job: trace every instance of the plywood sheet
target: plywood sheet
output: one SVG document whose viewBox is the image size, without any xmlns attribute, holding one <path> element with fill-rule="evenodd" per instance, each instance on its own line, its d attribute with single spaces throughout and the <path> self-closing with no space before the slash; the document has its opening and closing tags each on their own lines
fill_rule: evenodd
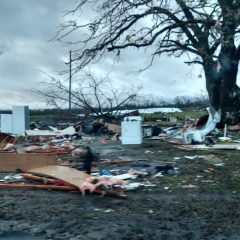
<svg viewBox="0 0 240 240">
<path fill-rule="evenodd" d="M 53 165 L 49 165 L 44 167 L 32 169 L 27 172 L 31 173 L 49 177 L 49 176 L 57 179 L 60 179 L 70 184 L 79 188 L 85 180 L 86 179 L 92 176 L 90 176 L 90 175 L 72 168 L 71 168 L 64 166 Z"/>
<path fill-rule="evenodd" d="M 38 153 L 23 153 L 25 154 L 17 153 L 0 153 L 0 172 L 16 172 L 17 168 L 23 171 L 27 171 L 33 168 L 42 167 L 48 165 L 55 165 L 57 160 L 56 155 L 52 154 Z"/>
</svg>

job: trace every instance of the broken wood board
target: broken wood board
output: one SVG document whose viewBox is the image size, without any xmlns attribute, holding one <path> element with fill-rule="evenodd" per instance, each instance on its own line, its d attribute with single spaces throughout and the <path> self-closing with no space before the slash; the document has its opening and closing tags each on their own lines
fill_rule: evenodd
<svg viewBox="0 0 240 240">
<path fill-rule="evenodd" d="M 36 174 L 42 176 L 50 177 L 62 180 L 65 182 L 70 184 L 78 188 L 82 185 L 82 183 L 88 178 L 92 176 L 90 175 L 85 173 L 72 168 L 71 168 L 64 166 L 53 165 L 49 165 L 47 166 L 42 167 L 38 168 L 35 168 L 28 171 L 30 173 Z"/>
<path fill-rule="evenodd" d="M 15 144 L 17 141 L 17 139 L 16 138 L 5 133 L 0 132 L 0 148 L 1 148 L 5 147 L 7 143 L 11 143 Z"/>
<path fill-rule="evenodd" d="M 56 155 L 52 154 L 48 154 L 42 153 L 41 154 L 35 153 L 0 153 L 0 172 L 15 172 L 19 169 L 22 171 L 27 171 L 34 168 L 42 167 L 48 165 L 52 165 L 56 164 L 57 158 L 56 160 Z"/>
<path fill-rule="evenodd" d="M 67 155 L 69 152 L 69 150 L 65 148 L 56 148 L 44 149 L 38 148 L 40 149 L 30 150 L 26 150 L 26 153 L 49 153 L 56 154 L 58 156 Z"/>
<path fill-rule="evenodd" d="M 70 184 L 66 183 L 63 181 L 61 182 L 61 180 L 49 178 L 42 177 L 27 173 L 22 173 L 21 176 L 27 180 L 32 180 L 41 182 L 45 184 L 51 184 L 53 185 L 60 184 L 64 186 L 71 186 Z M 60 182 L 58 182 L 59 180 Z"/>
<path fill-rule="evenodd" d="M 201 144 L 199 145 L 187 145 L 177 146 L 177 148 L 189 150 L 240 150 L 240 144 L 217 144 L 209 146 L 203 145 L 205 144 Z"/>
<path fill-rule="evenodd" d="M 91 177 L 91 175 L 85 173 L 69 167 L 56 165 L 51 165 L 43 167 L 32 169 L 27 172 L 30 173 L 46 177 L 51 177 L 53 178 L 62 180 L 67 183 L 71 185 L 80 189 L 81 185 L 84 183 L 87 178 Z M 98 194 L 104 194 L 108 196 L 124 199 L 126 198 L 126 195 L 124 195 L 120 193 L 109 190 L 105 187 L 103 188 L 105 189 L 95 189 L 94 192 Z"/>
<path fill-rule="evenodd" d="M 7 188 L 24 189 L 32 189 L 49 190 L 60 190 L 75 191 L 77 190 L 76 187 L 72 186 L 65 186 L 49 185 L 44 185 L 28 184 L 18 184 L 14 183 L 12 184 L 0 183 L 0 188 Z"/>
</svg>

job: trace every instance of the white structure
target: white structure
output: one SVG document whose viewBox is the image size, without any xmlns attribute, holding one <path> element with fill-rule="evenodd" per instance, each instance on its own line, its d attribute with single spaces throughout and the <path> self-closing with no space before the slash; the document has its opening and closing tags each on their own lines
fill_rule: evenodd
<svg viewBox="0 0 240 240">
<path fill-rule="evenodd" d="M 12 109 L 12 114 L 1 114 L 1 132 L 6 133 L 20 135 L 25 135 L 25 130 L 29 129 L 29 110 L 28 106 L 13 106 Z"/>
<path fill-rule="evenodd" d="M 13 128 L 13 134 L 21 135 L 25 135 L 25 130 L 29 129 L 29 110 L 28 106 L 13 106 L 12 108 Z"/>
<path fill-rule="evenodd" d="M 143 140 L 142 131 L 142 120 L 140 116 L 135 116 L 133 117 L 125 117 L 123 122 L 121 124 L 121 133 L 122 137 L 121 138 L 122 144 L 141 144 Z"/>
<path fill-rule="evenodd" d="M 216 111 L 214 114 L 211 113 L 210 108 L 207 108 L 207 110 L 209 114 L 208 120 L 205 126 L 201 129 L 195 129 L 189 128 L 183 135 L 183 140 L 184 140 L 186 144 L 191 144 L 193 141 L 197 143 L 201 143 L 205 140 L 205 136 L 215 129 L 218 122 L 219 123 L 221 119 L 221 110 Z"/>
<path fill-rule="evenodd" d="M 130 113 L 134 111 L 139 111 L 140 114 L 144 114 L 161 113 L 168 113 L 181 112 L 183 111 L 178 108 L 174 108 L 175 107 L 171 108 L 149 108 L 139 109 L 123 110 L 116 110 L 111 113 L 118 115 L 122 115 Z M 95 116 L 98 114 L 94 113 L 91 115 Z M 108 113 L 106 112 L 105 112 L 103 113 Z M 78 116 L 80 116 L 79 114 Z"/>
<path fill-rule="evenodd" d="M 1 114 L 0 119 L 1 117 L 1 132 L 6 133 L 12 133 L 13 129 L 12 118 L 12 114 Z"/>
</svg>

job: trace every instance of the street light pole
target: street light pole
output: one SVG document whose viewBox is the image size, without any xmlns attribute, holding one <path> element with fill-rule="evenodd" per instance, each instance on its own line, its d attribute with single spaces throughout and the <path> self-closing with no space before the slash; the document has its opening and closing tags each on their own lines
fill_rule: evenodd
<svg viewBox="0 0 240 240">
<path fill-rule="evenodd" d="M 69 72 L 69 114 L 71 111 L 71 97 L 72 83 L 72 67 L 71 63 L 72 65 L 71 51 L 70 49 L 69 56 L 69 69 L 70 67 Z"/>
</svg>

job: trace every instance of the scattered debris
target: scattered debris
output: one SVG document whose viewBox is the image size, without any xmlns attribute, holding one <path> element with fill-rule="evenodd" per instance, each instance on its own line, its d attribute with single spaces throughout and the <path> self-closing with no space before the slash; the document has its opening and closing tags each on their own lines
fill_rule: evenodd
<svg viewBox="0 0 240 240">
<path fill-rule="evenodd" d="M 125 184 L 124 189 L 127 191 L 135 190 L 141 187 L 142 186 L 141 183 L 136 182 L 134 183 Z"/>
<path fill-rule="evenodd" d="M 30 170 L 29 172 L 32 173 L 39 175 L 48 176 L 58 179 L 63 180 L 63 181 L 76 187 L 83 193 L 87 190 L 91 192 L 95 192 L 99 194 L 112 196 L 121 198 L 125 198 L 127 196 L 125 195 L 120 193 L 114 192 L 110 189 L 108 189 L 108 186 L 111 186 L 115 184 L 121 185 L 125 184 L 123 183 L 125 182 L 117 178 L 116 179 L 103 177 L 91 177 L 91 175 L 85 173 L 68 167 L 62 166 L 53 165 L 49 165 L 41 168 L 38 168 Z"/>
<path fill-rule="evenodd" d="M 195 185 L 189 184 L 187 185 L 181 185 L 182 188 L 188 188 L 186 189 L 191 188 L 197 188 L 197 186 Z"/>
<path fill-rule="evenodd" d="M 222 166 L 223 164 L 223 160 L 219 158 L 214 155 L 203 155 L 202 158 L 210 164 L 217 166 Z"/>
<path fill-rule="evenodd" d="M 219 119 L 219 112 L 212 115 L 210 113 L 197 121 L 190 117 L 186 117 L 182 126 L 178 124 L 172 127 L 162 127 L 159 123 L 154 126 L 149 125 L 143 126 L 141 117 L 137 116 L 129 116 L 124 118 L 124 124 L 120 125 L 102 120 L 82 121 L 78 122 L 72 126 L 64 125 L 57 127 L 49 126 L 42 130 L 39 124 L 33 125 L 39 129 L 26 130 L 27 139 L 33 142 L 28 141 L 24 148 L 16 145 L 17 137 L 13 137 L 6 134 L 0 135 L 0 145 L 2 144 L 0 151 L 0 171 L 13 172 L 21 170 L 23 172 L 19 179 L 12 180 L 20 181 L 11 186 L 7 185 L 11 179 L 4 179 L 0 180 L 5 182 L 0 187 L 28 188 L 66 190 L 70 192 L 81 193 L 83 196 L 87 192 L 120 198 L 127 198 L 125 191 L 147 188 L 156 187 L 161 181 L 169 178 L 181 176 L 179 169 L 176 165 L 176 161 L 180 162 L 183 159 L 203 161 L 216 167 L 220 167 L 224 166 L 223 160 L 212 154 L 174 157 L 172 161 L 166 160 L 160 163 L 144 162 L 136 160 L 125 160 L 125 156 L 118 156 L 124 160 L 100 159 L 100 155 L 93 152 L 88 145 L 93 142 L 101 143 L 100 148 L 106 148 L 110 153 L 112 143 L 117 145 L 119 140 L 125 144 L 137 144 L 133 138 L 132 126 L 136 127 L 135 136 L 140 144 L 143 136 L 161 140 L 160 144 L 169 139 L 176 142 L 178 148 L 188 150 L 229 149 L 240 150 L 240 144 L 231 142 L 232 137 L 227 135 L 227 130 L 230 126 L 225 125 L 223 137 L 209 135 L 214 130 Z M 153 149 L 149 148 L 142 151 L 144 158 L 151 157 L 158 153 L 162 154 L 163 150 Z M 222 169 L 208 166 L 200 171 L 209 176 L 216 171 L 221 171 Z M 180 186 L 183 188 L 193 188 L 198 186 L 190 184 Z M 128 164 L 119 168 L 113 168 L 112 164 Z M 172 183 L 168 186 L 162 187 L 166 190 L 173 189 Z M 196 180 L 205 180 L 196 176 Z M 229 143 L 218 143 L 219 140 Z M 151 142 L 152 146 L 159 143 Z M 128 131 L 130 135 L 126 134 L 125 130 Z M 93 135 L 84 135 L 88 133 Z M 163 177 L 163 180 L 157 177 Z M 101 135 L 106 133 L 109 135 Z M 207 144 L 199 144 L 203 142 Z"/>
<path fill-rule="evenodd" d="M 193 156 L 184 156 L 184 158 L 190 160 L 194 160 L 198 159 L 203 158 L 203 156 L 195 155 Z"/>
<path fill-rule="evenodd" d="M 232 126 L 228 126 L 228 128 L 226 128 L 230 131 L 239 131 L 240 129 L 240 125 L 239 124 Z"/>
<path fill-rule="evenodd" d="M 232 143 L 228 144 L 216 144 L 212 146 L 207 146 L 203 144 L 195 145 L 187 145 L 175 146 L 181 149 L 192 150 L 212 150 L 216 149 L 221 150 L 240 150 L 240 144 Z"/>
</svg>

